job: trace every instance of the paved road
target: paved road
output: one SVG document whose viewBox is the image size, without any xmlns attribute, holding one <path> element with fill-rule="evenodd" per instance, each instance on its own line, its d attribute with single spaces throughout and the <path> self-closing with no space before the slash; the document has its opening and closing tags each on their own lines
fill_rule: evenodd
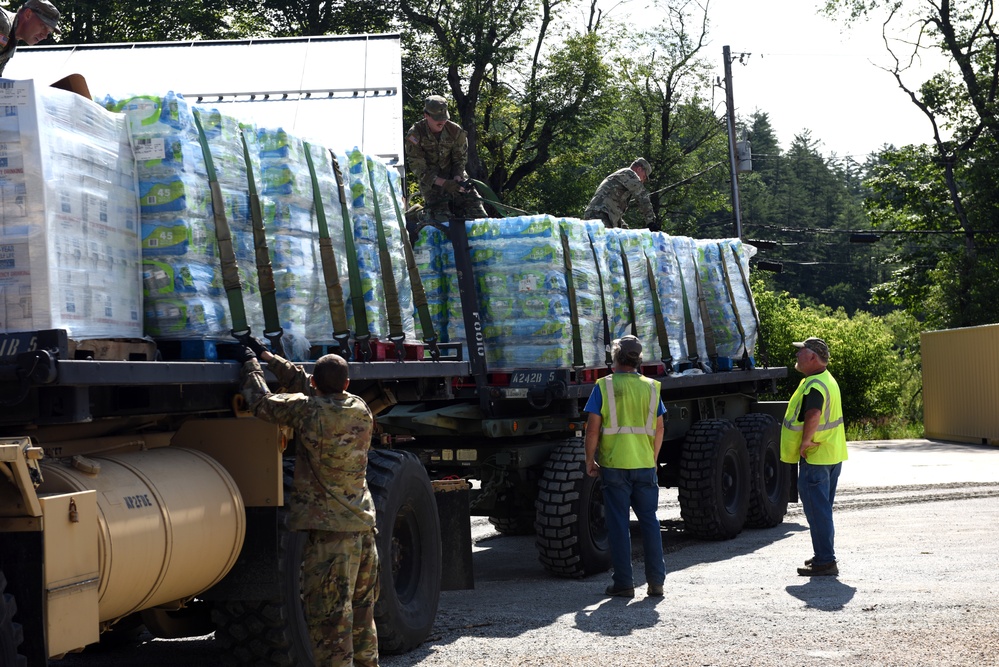
<svg viewBox="0 0 999 667">
<path fill-rule="evenodd" d="M 530 537 L 497 537 L 485 520 L 474 520 L 476 589 L 443 593 L 435 631 L 427 643 L 407 655 L 382 657 L 383 667 L 478 665 L 527 666 L 651 664 L 656 665 L 856 665 L 999 665 L 999 569 L 996 562 L 994 526 L 999 510 L 999 447 L 916 441 L 852 442 L 837 501 L 837 543 L 842 575 L 837 579 L 796 577 L 794 569 L 810 552 L 807 529 L 798 505 L 793 505 L 783 525 L 767 530 L 748 530 L 732 541 L 714 543 L 691 540 L 682 532 L 675 490 L 664 490 L 660 511 L 667 550 L 666 598 L 607 599 L 600 594 L 610 577 L 601 575 L 579 580 L 555 580 L 541 572 Z M 151 640 L 110 653 L 85 652 L 54 663 L 60 667 L 157 667 L 171 665 L 216 666 L 223 657 L 210 638 L 181 641 Z"/>
</svg>

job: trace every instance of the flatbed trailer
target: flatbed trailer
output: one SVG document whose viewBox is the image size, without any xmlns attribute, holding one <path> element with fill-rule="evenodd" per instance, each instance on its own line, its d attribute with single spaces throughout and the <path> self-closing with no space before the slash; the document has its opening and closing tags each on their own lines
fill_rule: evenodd
<svg viewBox="0 0 999 667">
<path fill-rule="evenodd" d="M 97 351 L 58 330 L 0 335 L 0 534 L 0 656 L 5 664 L 41 667 L 51 658 L 141 626 L 162 637 L 197 636 L 213 631 L 237 662 L 248 664 L 304 664 L 310 659 L 297 577 L 304 535 L 287 530 L 284 492 L 294 466 L 295 435 L 249 416 L 238 399 L 239 364 L 228 359 L 236 344 L 218 343 L 214 360 L 162 360 L 162 350 L 145 341 L 113 342 Z M 585 475 L 582 407 L 605 368 L 489 372 L 473 335 L 473 345 L 436 349 L 433 357 L 420 347 L 392 360 L 350 362 L 351 389 L 370 404 L 378 419 L 368 478 L 377 506 L 383 585 L 376 612 L 382 651 L 404 652 L 424 641 L 432 629 L 441 589 L 474 586 L 468 514 L 487 516 L 501 534 L 535 534 L 539 559 L 548 572 L 577 578 L 609 569 L 609 556 L 599 480 Z M 662 364 L 649 364 L 641 372 L 660 381 L 667 409 L 666 434 L 658 465 L 660 485 L 677 487 L 686 530 L 705 539 L 731 539 L 745 527 L 777 525 L 787 510 L 790 473 L 779 461 L 779 424 L 770 414 L 782 408 L 758 401 L 760 393 L 786 374 L 786 368 L 744 368 L 712 373 L 667 374 Z M 461 285 L 466 330 L 475 332 L 479 314 L 470 281 Z"/>
</svg>

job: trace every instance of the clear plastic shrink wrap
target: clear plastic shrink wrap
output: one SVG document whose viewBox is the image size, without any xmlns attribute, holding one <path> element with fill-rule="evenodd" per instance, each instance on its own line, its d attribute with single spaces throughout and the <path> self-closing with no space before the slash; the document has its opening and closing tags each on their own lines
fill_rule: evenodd
<svg viewBox="0 0 999 667">
<path fill-rule="evenodd" d="M 753 356 L 756 342 L 758 323 L 749 288 L 744 278 L 749 276 L 749 260 L 756 252 L 756 248 L 737 239 L 716 239 L 696 241 L 702 286 L 705 291 L 706 308 L 714 334 L 720 368 L 727 368 L 741 360 L 744 355 Z"/>
<path fill-rule="evenodd" d="M 139 233 L 134 164 L 124 119 L 73 93 L 37 85 L 32 81 L 0 80 L 0 333 L 65 328 L 73 339 L 142 336 Z"/>
<path fill-rule="evenodd" d="M 488 369 L 493 370 L 524 368 L 567 368 L 573 365 L 573 328 L 566 275 L 566 260 L 561 237 L 563 222 L 551 216 L 541 215 L 496 220 L 490 219 L 467 222 L 471 259 L 481 311 Z M 569 240 L 570 259 L 579 262 L 578 272 L 573 264 L 574 277 L 578 282 L 577 304 L 582 304 L 579 315 L 585 367 L 602 362 L 602 319 L 595 305 L 599 302 L 594 291 L 596 283 L 588 277 L 595 269 L 584 224 L 574 221 L 564 221 Z"/>
</svg>

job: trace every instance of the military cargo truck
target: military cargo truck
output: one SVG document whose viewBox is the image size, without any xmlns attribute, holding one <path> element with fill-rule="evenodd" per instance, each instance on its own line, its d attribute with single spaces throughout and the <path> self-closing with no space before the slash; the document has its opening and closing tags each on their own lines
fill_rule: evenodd
<svg viewBox="0 0 999 667">
<path fill-rule="evenodd" d="M 185 346 L 190 341 L 80 337 L 63 328 L 0 332 L 0 664 L 32 667 L 106 639 L 127 638 L 142 626 L 159 638 L 214 634 L 236 664 L 311 664 L 300 598 L 299 573 L 304 535 L 288 530 L 284 495 L 294 467 L 295 435 L 249 416 L 237 398 L 239 367 L 231 358 L 236 342 L 221 340 Z M 607 570 L 609 559 L 599 480 L 585 476 L 582 444 L 585 402 L 598 378 L 610 371 L 606 364 L 567 363 L 498 368 L 489 355 L 497 340 L 482 305 L 481 270 L 464 220 L 413 232 L 438 234 L 453 255 L 464 342 L 445 344 L 424 327 L 422 340 L 371 340 L 354 332 L 327 349 L 350 357 L 351 391 L 365 398 L 378 418 L 367 478 L 376 501 L 383 588 L 376 609 L 380 647 L 387 652 L 407 651 L 424 641 L 432 629 L 441 589 L 473 586 L 468 515 L 487 516 L 501 534 L 534 533 L 541 566 L 559 576 L 579 577 Z M 670 358 L 664 309 L 633 302 L 639 290 L 627 289 L 628 312 L 650 311 L 660 359 L 651 359 L 641 371 L 660 380 L 667 409 L 666 435 L 658 466 L 663 487 L 677 487 L 685 529 L 704 539 L 729 539 L 745 527 L 776 526 L 787 511 L 789 476 L 779 462 L 779 427 L 758 395 L 787 369 L 756 367 L 749 345 L 738 359 L 699 355 L 692 324 L 684 333 L 691 350 L 682 360 Z M 685 316 L 690 323 L 702 298 L 692 294 Z M 596 335 L 606 345 L 608 327 Z M 732 275 L 724 284 L 746 282 Z"/>
</svg>

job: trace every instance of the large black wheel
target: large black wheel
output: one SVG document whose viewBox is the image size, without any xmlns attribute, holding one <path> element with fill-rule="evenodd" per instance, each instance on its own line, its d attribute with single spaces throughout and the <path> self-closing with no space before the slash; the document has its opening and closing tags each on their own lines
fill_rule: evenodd
<svg viewBox="0 0 999 667">
<path fill-rule="evenodd" d="M 749 508 L 750 486 L 749 459 L 745 439 L 740 431 L 733 423 L 726 420 L 703 420 L 693 425 L 686 435 L 681 454 L 680 468 L 679 501 L 685 529 L 700 538 L 713 540 L 730 539 L 742 530 Z"/>
<path fill-rule="evenodd" d="M 212 604 L 207 601 L 195 599 L 186 606 L 177 610 L 151 609 L 143 610 L 140 614 L 143 623 L 150 633 L 159 638 L 172 639 L 203 636 L 212 633 L 216 628 L 211 618 Z"/>
<path fill-rule="evenodd" d="M 278 512 L 278 560 L 277 565 L 281 595 L 278 599 L 261 601 L 226 601 L 213 604 L 212 619 L 216 625 L 215 639 L 224 648 L 227 661 L 238 665 L 265 665 L 271 667 L 290 667 L 313 664 L 311 645 L 301 600 L 301 569 L 303 548 L 307 538 L 307 532 L 289 530 L 288 525 L 289 514 L 284 508 Z"/>
<path fill-rule="evenodd" d="M 504 535 L 514 536 L 529 535 L 534 534 L 536 516 L 535 512 L 530 512 L 511 517 L 502 517 L 490 516 L 488 519 L 489 523 L 493 525 L 498 532 Z"/>
<path fill-rule="evenodd" d="M 380 563 L 380 595 L 375 608 L 380 651 L 386 653 L 401 653 L 416 647 L 426 639 L 433 627 L 440 596 L 442 559 L 440 527 L 433 490 L 425 469 L 414 454 L 391 450 L 375 450 L 370 453 L 367 480 L 376 504 L 378 534 L 377 541 Z"/>
<path fill-rule="evenodd" d="M 538 498 L 536 502 L 536 543 L 541 563 L 552 574 L 567 577 L 580 577 L 609 570 L 610 557 L 601 485 L 599 479 L 587 476 L 585 466 L 585 450 L 581 439 L 575 439 L 558 444 L 550 455 L 538 484 Z"/>
<path fill-rule="evenodd" d="M 13 620 L 17 610 L 16 602 L 13 596 L 6 592 L 6 580 L 4 573 L 0 570 L 0 665 L 15 667 L 26 667 L 27 661 L 26 657 L 17 652 L 23 641 L 23 629 L 21 625 Z"/>
<path fill-rule="evenodd" d="M 787 510 L 790 479 L 786 466 L 780 462 L 780 425 L 768 414 L 749 414 L 736 419 L 735 423 L 745 438 L 749 455 L 750 471 L 750 500 L 746 526 L 756 528 L 769 528 L 782 523 Z"/>
</svg>

